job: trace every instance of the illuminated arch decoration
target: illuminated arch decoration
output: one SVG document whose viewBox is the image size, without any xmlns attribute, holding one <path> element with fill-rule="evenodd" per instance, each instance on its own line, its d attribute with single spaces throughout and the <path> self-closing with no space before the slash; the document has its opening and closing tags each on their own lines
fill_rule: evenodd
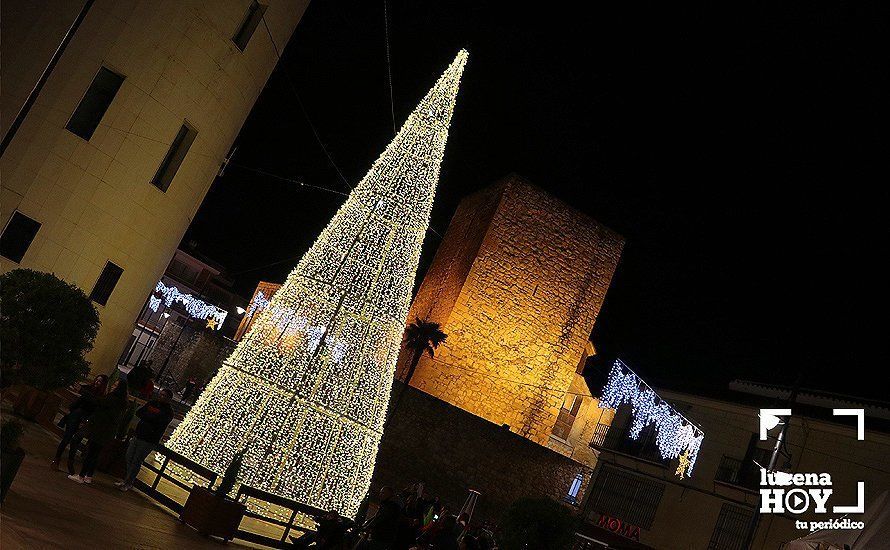
<svg viewBox="0 0 890 550">
<path fill-rule="evenodd" d="M 691 477 L 699 450 L 704 438 L 704 432 L 658 396 L 652 388 L 619 359 L 616 359 L 610 371 L 607 382 L 598 403 L 599 408 L 615 409 L 626 403 L 633 407 L 629 435 L 635 441 L 646 426 L 654 424 L 656 432 L 656 444 L 662 457 L 668 460 L 683 457 L 684 468 L 682 472 L 678 467 L 677 475 L 685 475 Z"/>
<path fill-rule="evenodd" d="M 422 244 L 426 232 L 456 96 L 468 53 L 462 49 L 309 249 L 167 442 L 167 447 L 221 474 L 239 449 L 248 447 L 239 479 L 245 484 L 318 507 L 353 517 L 369 487 L 387 409 L 395 365 L 400 346 Z"/>
</svg>

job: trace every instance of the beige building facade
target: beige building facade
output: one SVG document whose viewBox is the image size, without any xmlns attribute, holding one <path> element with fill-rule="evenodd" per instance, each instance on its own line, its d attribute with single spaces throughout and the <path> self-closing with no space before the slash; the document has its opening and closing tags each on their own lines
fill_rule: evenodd
<svg viewBox="0 0 890 550">
<path fill-rule="evenodd" d="M 612 548 L 655 548 L 669 550 L 716 549 L 739 550 L 776 550 L 809 532 L 796 528 L 795 521 L 826 521 L 844 514 L 816 514 L 813 507 L 803 513 L 758 514 L 760 503 L 760 465 L 768 466 L 780 427 L 772 430 L 767 441 L 759 441 L 759 409 L 788 407 L 789 390 L 745 382 L 734 382 L 728 390 L 713 398 L 660 389 L 657 393 L 706 433 L 691 476 L 681 479 L 677 474 L 678 460 L 662 460 L 656 447 L 652 427 L 644 429 L 636 441 L 628 437 L 629 404 L 620 408 L 611 426 L 600 431 L 593 444 L 600 457 L 582 506 L 587 526 L 576 548 L 587 550 L 601 549 L 606 542 Z M 886 467 L 890 449 L 890 410 L 888 406 L 820 392 L 802 390 L 793 405 L 791 421 L 776 464 L 778 470 L 790 473 L 830 473 L 832 493 L 827 506 L 856 506 L 859 481 L 864 482 L 866 508 L 890 487 L 890 475 Z M 865 440 L 859 441 L 855 417 L 833 417 L 832 408 L 865 409 Z"/>
<path fill-rule="evenodd" d="M 165 270 L 278 59 L 273 43 L 283 50 L 308 5 L 306 0 L 95 0 L 89 9 L 14 135 L 0 160 L 0 223 L 3 227 L 2 272 L 21 267 L 52 273 L 84 290 L 96 303 L 103 324 L 89 358 L 94 372 L 111 372 L 125 346 L 145 300 Z M 0 104 L 0 129 L 6 136 L 33 87 L 85 3 L 72 0 L 26 0 L 2 3 L 2 100 Z"/>
</svg>

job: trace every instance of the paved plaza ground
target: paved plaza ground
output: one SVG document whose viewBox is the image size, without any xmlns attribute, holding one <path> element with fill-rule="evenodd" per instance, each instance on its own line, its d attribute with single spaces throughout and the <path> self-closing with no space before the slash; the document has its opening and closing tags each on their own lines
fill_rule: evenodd
<svg viewBox="0 0 890 550">
<path fill-rule="evenodd" d="M 27 431 L 21 443 L 27 455 L 0 510 L 0 547 L 5 550 L 56 548 L 101 550 L 108 549 L 222 549 L 242 546 L 205 538 L 181 523 L 172 515 L 136 491 L 122 493 L 113 486 L 115 479 L 99 472 L 91 485 L 80 485 L 67 479 L 67 472 L 50 470 L 49 464 L 58 440 L 36 424 L 25 423 Z"/>
</svg>

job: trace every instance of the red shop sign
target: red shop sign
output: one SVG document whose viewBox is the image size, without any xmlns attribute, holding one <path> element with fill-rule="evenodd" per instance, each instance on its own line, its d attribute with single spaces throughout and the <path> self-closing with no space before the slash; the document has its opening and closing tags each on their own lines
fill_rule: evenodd
<svg viewBox="0 0 890 550">
<path fill-rule="evenodd" d="M 598 526 L 625 537 L 639 542 L 640 538 L 640 529 L 639 527 L 610 516 L 601 513 Z"/>
</svg>

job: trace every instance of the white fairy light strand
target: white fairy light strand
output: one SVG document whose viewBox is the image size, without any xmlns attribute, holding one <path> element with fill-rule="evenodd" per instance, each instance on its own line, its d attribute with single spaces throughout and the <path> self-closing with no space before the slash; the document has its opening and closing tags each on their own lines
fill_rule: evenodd
<svg viewBox="0 0 890 550">
<path fill-rule="evenodd" d="M 247 315 L 248 317 L 252 317 L 256 314 L 260 313 L 271 303 L 271 299 L 266 297 L 262 291 L 258 290 L 255 295 L 248 308 Z"/>
<path fill-rule="evenodd" d="M 370 485 L 422 245 L 428 224 L 452 113 L 467 54 L 463 49 L 405 122 L 400 131 L 350 195 L 268 304 L 251 303 L 256 317 L 250 329 L 168 441 L 167 446 L 218 473 L 223 473 L 237 450 L 248 447 L 240 475 L 240 482 L 326 510 L 353 517 Z"/>
<path fill-rule="evenodd" d="M 176 302 L 182 303 L 188 314 L 192 317 L 198 319 L 212 319 L 216 321 L 216 330 L 221 329 L 228 312 L 216 306 L 207 303 L 189 294 L 181 292 L 176 286 L 167 286 L 160 280 L 156 286 L 155 291 L 161 295 L 161 299 L 152 295 L 149 298 L 149 307 L 156 313 L 162 301 L 165 306 L 169 307 Z"/>
<path fill-rule="evenodd" d="M 674 459 L 687 452 L 689 463 L 685 473 L 691 477 L 695 462 L 704 437 L 703 431 L 693 425 L 690 421 L 659 397 L 647 384 L 619 359 L 615 359 L 598 404 L 600 408 L 616 409 L 623 404 L 628 403 L 633 407 L 629 435 L 635 441 L 646 426 L 654 424 L 656 432 L 656 445 L 664 459 Z"/>
</svg>

